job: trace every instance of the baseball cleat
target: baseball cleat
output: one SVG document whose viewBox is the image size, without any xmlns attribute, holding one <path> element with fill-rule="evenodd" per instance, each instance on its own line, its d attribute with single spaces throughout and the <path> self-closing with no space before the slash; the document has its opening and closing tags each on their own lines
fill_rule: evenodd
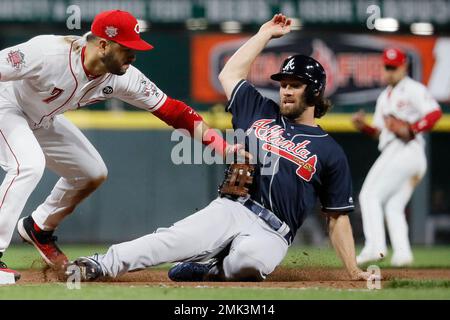
<svg viewBox="0 0 450 320">
<path fill-rule="evenodd" d="M 410 266 L 413 262 L 414 259 L 413 259 L 412 255 L 403 256 L 399 256 L 393 255 L 393 257 L 391 259 L 391 265 L 395 267 L 401 267 Z"/>
<path fill-rule="evenodd" d="M 367 251 L 363 250 L 356 258 L 357 263 L 358 265 L 362 265 L 371 262 L 378 262 L 384 259 L 385 258 L 385 254 L 381 252 L 377 253 L 368 253 Z"/>
<path fill-rule="evenodd" d="M 168 277 L 173 281 L 180 282 L 196 282 L 205 281 L 205 279 L 213 264 L 209 263 L 186 262 L 182 262 L 175 265 L 170 269 L 168 273 Z"/>
<path fill-rule="evenodd" d="M 0 260 L 0 284 L 10 284 L 14 283 L 19 280 L 21 276 L 20 273 L 14 270 L 8 268 L 6 264 Z M 1 251 L 0 253 L 0 257 L 1 259 L 3 253 Z"/>
<path fill-rule="evenodd" d="M 96 254 L 91 257 L 81 257 L 70 263 L 66 267 L 65 275 L 68 277 L 73 275 L 77 276 L 77 272 L 79 272 L 80 280 L 83 281 L 93 281 L 99 278 L 104 276 L 100 264 L 97 259 L 98 255 Z"/>
<path fill-rule="evenodd" d="M 26 242 L 33 245 L 38 251 L 44 260 L 49 266 L 53 268 L 58 267 L 63 267 L 68 263 L 68 259 L 64 253 L 62 252 L 56 244 L 57 237 L 52 235 L 54 231 L 42 231 L 35 225 L 34 221 L 31 216 L 28 216 L 19 220 L 18 225 L 18 232 L 22 239 Z"/>
</svg>

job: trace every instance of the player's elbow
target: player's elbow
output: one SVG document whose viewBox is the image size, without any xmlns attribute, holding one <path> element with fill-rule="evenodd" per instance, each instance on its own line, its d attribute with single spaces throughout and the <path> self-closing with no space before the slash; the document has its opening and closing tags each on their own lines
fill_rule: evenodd
<svg viewBox="0 0 450 320">
<path fill-rule="evenodd" d="M 218 77 L 219 81 L 220 82 L 223 87 L 224 85 L 230 77 L 229 72 L 226 72 L 228 71 L 224 69 L 219 73 Z"/>
<path fill-rule="evenodd" d="M 222 71 L 219 75 L 219 80 L 224 91 L 228 99 L 230 99 L 234 88 L 241 79 L 245 79 L 245 76 L 243 76 L 237 73 L 230 72 L 223 70 Z"/>
<path fill-rule="evenodd" d="M 218 77 L 219 80 L 222 86 L 225 87 L 230 83 L 233 83 L 238 81 L 241 79 L 245 78 L 246 77 L 238 72 L 234 72 L 231 70 L 226 69 L 228 68 L 224 68 L 220 73 Z"/>
</svg>

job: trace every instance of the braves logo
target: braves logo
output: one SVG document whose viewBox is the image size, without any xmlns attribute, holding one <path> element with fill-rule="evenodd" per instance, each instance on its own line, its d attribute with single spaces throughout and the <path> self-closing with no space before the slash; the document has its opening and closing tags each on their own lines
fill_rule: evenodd
<svg viewBox="0 0 450 320">
<path fill-rule="evenodd" d="M 25 64 L 25 59 L 24 61 L 25 56 L 19 49 L 15 51 L 10 51 L 8 54 L 7 61 L 12 67 L 18 70 L 22 68 Z"/>
<path fill-rule="evenodd" d="M 290 70 L 294 70 L 295 66 L 294 62 L 294 58 L 293 58 L 283 67 L 283 71 L 285 72 Z"/>
<path fill-rule="evenodd" d="M 254 129 L 255 134 L 258 139 L 265 142 L 262 146 L 263 150 L 274 153 L 290 161 L 298 166 L 296 173 L 299 177 L 308 182 L 311 180 L 316 171 L 317 155 L 309 155 L 312 153 L 305 147 L 311 143 L 311 141 L 305 140 L 300 143 L 295 143 L 287 139 L 282 136 L 285 131 L 280 125 L 269 126 L 276 120 L 272 119 L 262 119 L 254 122 L 251 128 Z"/>
</svg>

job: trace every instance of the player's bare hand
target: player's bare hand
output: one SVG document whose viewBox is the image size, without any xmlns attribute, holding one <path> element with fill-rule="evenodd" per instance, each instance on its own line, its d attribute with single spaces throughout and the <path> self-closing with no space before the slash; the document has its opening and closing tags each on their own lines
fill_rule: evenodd
<svg viewBox="0 0 450 320">
<path fill-rule="evenodd" d="M 236 158 L 241 161 L 238 162 L 242 162 L 249 163 L 253 160 L 253 155 L 247 151 L 246 151 L 244 146 L 241 144 L 235 144 L 233 145 L 227 145 L 225 152 L 225 156 L 227 159 L 231 157 L 231 158 L 238 157 Z"/>
<path fill-rule="evenodd" d="M 265 33 L 269 33 L 271 37 L 272 38 L 278 38 L 283 36 L 291 31 L 291 26 L 292 20 L 286 17 L 285 15 L 281 14 L 275 14 L 271 20 L 263 24 L 260 28 L 259 32 Z"/>
<path fill-rule="evenodd" d="M 369 272 L 364 271 L 360 269 L 356 269 L 348 273 L 350 273 L 351 280 L 358 281 L 365 281 L 370 279 L 371 275 Z"/>
<path fill-rule="evenodd" d="M 385 124 L 386 128 L 396 135 L 398 138 L 405 142 L 409 142 L 410 140 L 414 139 L 414 133 L 412 132 L 410 124 L 407 122 L 390 115 L 384 117 Z"/>
<path fill-rule="evenodd" d="M 366 123 L 365 116 L 366 118 L 365 112 L 362 110 L 357 111 L 352 117 L 352 122 L 353 124 L 356 128 L 357 129 L 361 131 L 364 126 Z"/>
</svg>

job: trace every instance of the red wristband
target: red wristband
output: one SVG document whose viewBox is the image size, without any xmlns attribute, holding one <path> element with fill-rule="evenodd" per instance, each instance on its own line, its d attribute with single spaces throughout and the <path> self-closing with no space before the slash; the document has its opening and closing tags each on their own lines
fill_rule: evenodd
<svg viewBox="0 0 450 320">
<path fill-rule="evenodd" d="M 217 152 L 222 156 L 226 153 L 226 149 L 228 145 L 228 144 L 217 131 L 211 128 L 209 128 L 205 133 L 203 137 L 203 144 L 213 149 Z"/>
<path fill-rule="evenodd" d="M 378 130 L 376 128 L 366 124 L 364 124 L 360 131 L 370 136 L 375 136 L 377 134 Z"/>
<path fill-rule="evenodd" d="M 202 117 L 190 107 L 183 102 L 167 97 L 167 99 L 163 105 L 160 108 L 153 112 L 153 114 L 168 124 L 176 129 L 187 129 L 193 138 L 195 128 L 199 123 L 203 121 Z"/>
<path fill-rule="evenodd" d="M 197 125 L 203 121 L 202 117 L 191 108 L 183 102 L 168 97 L 165 103 L 157 110 L 153 114 L 176 129 L 182 128 L 188 130 L 192 137 L 194 137 L 194 130 Z M 218 132 L 211 128 L 210 128 L 203 134 L 202 141 L 203 144 L 212 148 L 221 155 L 223 156 L 226 151 L 227 143 Z"/>
<path fill-rule="evenodd" d="M 429 113 L 423 118 L 415 123 L 411 126 L 411 130 L 415 133 L 431 130 L 436 123 L 442 116 L 442 111 L 440 110 L 436 110 L 434 111 Z"/>
</svg>

